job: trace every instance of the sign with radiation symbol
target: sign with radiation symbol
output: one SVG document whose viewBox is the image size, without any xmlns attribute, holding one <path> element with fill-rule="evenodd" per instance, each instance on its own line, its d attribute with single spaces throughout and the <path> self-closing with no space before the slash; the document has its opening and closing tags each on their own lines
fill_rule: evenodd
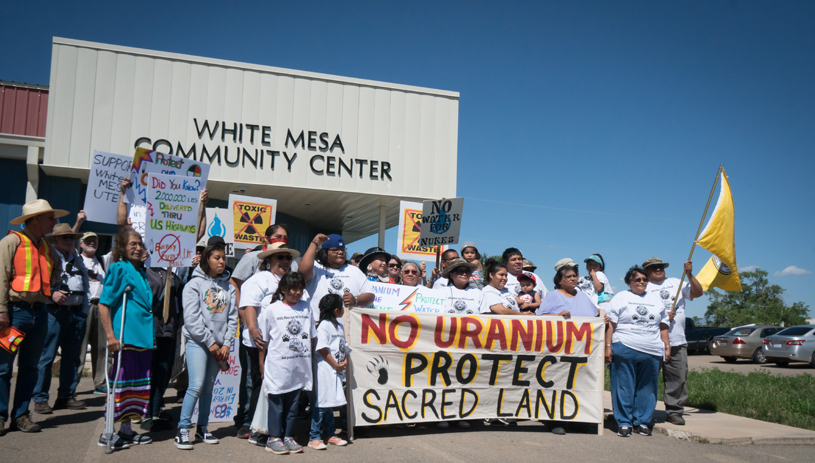
<svg viewBox="0 0 815 463">
<path fill-rule="evenodd" d="M 276 212 L 276 200 L 272 199 L 235 195 L 229 195 L 229 206 L 232 218 L 234 237 L 234 245 L 236 249 L 251 248 L 261 244 L 267 228 L 274 223 Z"/>
<path fill-rule="evenodd" d="M 400 201 L 400 220 L 397 235 L 397 254 L 401 259 L 416 260 L 431 260 L 435 259 L 436 251 L 436 246 L 419 246 L 419 240 L 421 231 L 422 219 L 422 210 L 423 204 L 414 202 Z M 448 246 L 442 246 L 440 252 L 444 252 Z"/>
</svg>

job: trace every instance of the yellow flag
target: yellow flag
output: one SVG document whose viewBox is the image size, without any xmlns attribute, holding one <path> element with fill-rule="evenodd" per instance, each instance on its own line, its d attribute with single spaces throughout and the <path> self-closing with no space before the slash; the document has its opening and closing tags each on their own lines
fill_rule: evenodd
<svg viewBox="0 0 815 463">
<path fill-rule="evenodd" d="M 734 205 L 731 191 L 727 176 L 722 169 L 720 182 L 721 186 L 719 198 L 710 220 L 698 239 L 697 244 L 711 252 L 713 256 L 697 276 L 704 290 L 715 287 L 730 291 L 742 291 L 736 259 L 734 223 Z"/>
</svg>

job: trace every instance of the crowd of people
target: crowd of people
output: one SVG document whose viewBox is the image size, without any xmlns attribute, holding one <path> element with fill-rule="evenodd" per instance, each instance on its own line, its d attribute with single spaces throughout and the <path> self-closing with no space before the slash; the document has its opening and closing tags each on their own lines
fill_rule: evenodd
<svg viewBox="0 0 815 463">
<path fill-rule="evenodd" d="M 0 333 L 22 338 L 14 351 L 0 350 L 0 436 L 11 430 L 40 432 L 29 411 L 30 400 L 36 413 L 47 415 L 58 409 L 83 410 L 88 404 L 76 398 L 76 388 L 85 363 L 86 346 L 90 344 L 94 393 L 107 395 L 114 404 L 112 420 L 121 424 L 116 434 L 99 436 L 99 445 L 119 449 L 152 442 L 149 433 L 137 434 L 130 425 L 135 421 L 151 431 L 176 428 L 175 447 L 190 450 L 196 441 L 214 445 L 220 441 L 207 430 L 213 386 L 219 370 L 229 369 L 230 348 L 237 343 L 241 368 L 240 389 L 234 420 L 238 437 L 278 455 L 304 451 L 294 437 L 294 423 L 309 409 L 311 423 L 308 447 L 319 450 L 347 444 L 335 432 L 334 410 L 339 408 L 341 420 L 345 420 L 345 370 L 350 349 L 345 338 L 347 308 L 369 306 L 375 298 L 371 283 L 425 286 L 445 293 L 445 304 L 449 313 L 576 317 L 598 317 L 603 310 L 607 326 L 604 355 L 610 368 L 613 409 L 620 436 L 649 435 L 657 398 L 657 380 L 661 368 L 665 382 L 664 400 L 670 423 L 683 424 L 687 369 L 684 303 L 703 294 L 689 261 L 683 264 L 687 282 L 665 276 L 669 264 L 654 257 L 628 269 L 624 280 L 629 289 L 615 293 L 605 273 L 605 261 L 599 253 L 584 258 L 584 275 L 576 262 L 568 257 L 554 263 L 551 292 L 533 264 L 515 247 L 507 248 L 499 259 L 482 259 L 475 242 L 464 242 L 459 251 L 447 248 L 429 277 L 425 263 L 404 261 L 378 247 L 348 257 L 342 236 L 317 234 L 303 253 L 288 247 L 288 228 L 283 224 L 268 226 L 261 246 L 247 251 L 232 271 L 228 266 L 223 238 L 199 239 L 192 267 L 172 269 L 144 267 L 148 255 L 141 235 L 129 226 L 120 201 L 119 228 L 110 254 L 98 256 L 99 238 L 93 232 L 79 233 L 84 212 L 73 228 L 56 222 L 68 212 L 54 209 L 44 199 L 24 204 L 23 215 L 10 222 L 26 226 L 0 240 Z M 176 425 L 165 409 L 165 391 L 175 377 L 182 409 Z M 49 405 L 51 371 L 58 349 L 61 355 L 59 385 L 53 406 Z M 10 402 L 12 367 L 16 355 L 19 363 L 14 401 Z M 554 434 L 566 434 L 562 422 L 547 423 Z M 515 425 L 512 419 L 490 420 L 487 425 Z M 196 403 L 199 409 L 194 433 L 192 423 Z M 470 428 L 468 421 L 456 421 L 457 427 Z M 438 422 L 437 427 L 447 429 L 451 422 Z M 205 190 L 201 196 L 202 209 L 207 201 Z"/>
</svg>

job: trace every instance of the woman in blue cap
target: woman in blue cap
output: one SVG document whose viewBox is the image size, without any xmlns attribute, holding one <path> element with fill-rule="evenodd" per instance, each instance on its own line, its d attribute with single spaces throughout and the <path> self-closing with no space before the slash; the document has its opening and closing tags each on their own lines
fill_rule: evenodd
<svg viewBox="0 0 815 463">
<path fill-rule="evenodd" d="M 608 279 L 604 273 L 605 265 L 603 257 L 598 252 L 585 259 L 587 274 L 579 279 L 577 287 L 589 297 L 598 309 L 601 308 L 601 304 L 606 304 L 613 298 L 613 291 Z"/>
</svg>

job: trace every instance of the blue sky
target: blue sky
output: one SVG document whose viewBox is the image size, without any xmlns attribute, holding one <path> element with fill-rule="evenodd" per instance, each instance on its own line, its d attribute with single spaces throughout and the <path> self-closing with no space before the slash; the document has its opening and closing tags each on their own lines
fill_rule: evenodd
<svg viewBox="0 0 815 463">
<path fill-rule="evenodd" d="M 740 268 L 757 266 L 770 272 L 770 281 L 787 288 L 787 302 L 802 301 L 814 308 L 815 246 L 812 239 L 814 199 L 809 178 L 815 167 L 815 35 L 813 2 L 701 1 L 677 2 L 207 2 L 81 2 L 27 2 L 4 2 L 0 79 L 48 85 L 52 36 L 56 36 L 427 87 L 460 92 L 457 194 L 466 198 L 461 239 L 475 241 L 483 253 L 496 254 L 514 244 L 539 266 L 539 274 L 548 282 L 558 259 L 569 256 L 579 261 L 596 251 L 604 255 L 611 284 L 624 289 L 621 278 L 628 267 L 654 255 L 672 263 L 668 276 L 678 276 L 691 245 L 718 165 L 723 163 L 730 179 L 736 206 L 737 255 Z M 701 299 L 688 305 L 689 315 L 703 315 L 707 302 Z M 710 254 L 698 247 L 693 261 L 698 271 Z M 375 236 L 351 245 L 352 252 L 377 244 Z M 387 248 L 395 249 L 396 233 L 394 228 L 386 233 Z M 781 274 L 792 265 L 798 274 Z"/>
</svg>

